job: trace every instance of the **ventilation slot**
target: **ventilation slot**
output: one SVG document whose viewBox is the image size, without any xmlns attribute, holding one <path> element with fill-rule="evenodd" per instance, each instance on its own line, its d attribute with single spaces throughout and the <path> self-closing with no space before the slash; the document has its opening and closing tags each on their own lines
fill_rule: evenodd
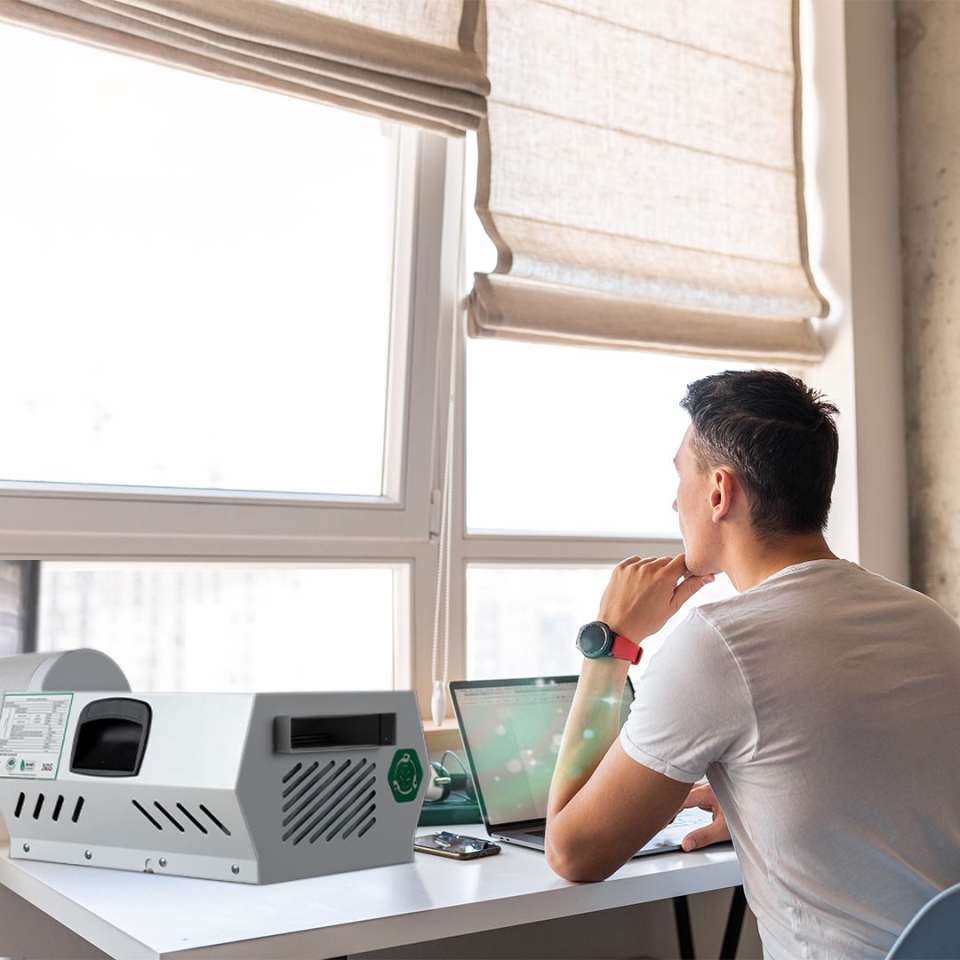
<svg viewBox="0 0 960 960">
<path fill-rule="evenodd" d="M 181 833 L 188 832 L 183 822 L 179 820 L 163 805 L 158 801 L 153 801 L 153 807 L 158 812 L 156 814 L 142 805 L 136 800 L 132 800 L 132 804 L 149 823 L 158 830 L 170 829 L 164 825 L 168 823 Z M 208 836 L 211 830 L 201 819 L 199 814 L 193 813 L 182 803 L 178 802 L 175 805 L 177 811 L 184 817 L 187 822 L 203 835 Z M 200 804 L 199 809 L 206 818 L 227 836 L 232 836 L 229 830 L 205 805 Z"/>
<path fill-rule="evenodd" d="M 200 809 L 210 820 L 216 826 L 227 836 L 231 836 L 231 832 L 204 804 L 200 804 Z"/>
<path fill-rule="evenodd" d="M 163 829 L 162 825 L 136 800 L 132 800 L 133 805 L 156 829 L 161 830 Z"/>
<path fill-rule="evenodd" d="M 182 833 L 186 830 L 158 801 L 154 801 L 154 807 L 169 820 L 178 831 Z"/>
<path fill-rule="evenodd" d="M 329 841 L 339 834 L 344 838 L 363 828 L 375 808 L 375 763 L 366 759 L 357 762 L 347 758 L 332 769 L 329 764 L 324 771 L 324 776 L 315 782 L 315 786 L 291 799 L 284 805 L 283 812 L 287 814 L 281 825 L 286 828 L 282 838 L 296 845 L 308 838 L 311 844 L 324 835 Z"/>
<path fill-rule="evenodd" d="M 31 810 L 26 792 L 19 792 L 13 815 L 16 819 L 29 815 L 35 820 L 40 820 L 44 810 L 50 811 L 50 819 L 54 822 L 59 822 L 66 798 L 62 795 L 58 795 L 51 810 L 50 805 L 46 803 L 46 794 L 38 793 Z M 78 820 L 84 801 L 82 797 L 77 800 L 72 819 L 75 824 Z"/>
<path fill-rule="evenodd" d="M 341 838 L 346 839 L 353 830 L 372 816 L 376 808 L 374 801 L 376 795 L 375 790 L 371 790 L 365 796 L 357 797 L 341 806 L 310 838 L 312 844 L 324 834 L 327 842 L 333 840 L 337 834 L 343 831 Z"/>
<path fill-rule="evenodd" d="M 343 840 L 347 838 L 359 827 L 363 826 L 357 834 L 358 837 L 362 836 L 372 827 L 375 822 L 373 815 L 376 808 L 374 803 L 372 803 L 352 820 L 348 824 L 342 835 Z M 327 841 L 331 840 L 333 836 L 328 836 Z"/>
<path fill-rule="evenodd" d="M 179 801 L 176 805 L 178 810 L 188 818 L 189 820 L 202 834 L 207 835 L 208 831 L 206 827 L 197 820 Z"/>
<path fill-rule="evenodd" d="M 284 790 L 281 796 L 285 799 L 290 798 L 284 806 L 284 812 L 295 803 L 335 766 L 335 761 L 331 760 L 320 770 L 318 761 L 314 762 L 309 766 L 292 782 Z M 294 769 L 288 776 L 294 774 Z"/>
<path fill-rule="evenodd" d="M 316 801 L 317 796 L 350 767 L 352 761 L 346 759 L 337 767 L 335 761 L 329 761 L 327 765 L 305 782 L 301 781 L 303 785 L 300 790 L 289 798 L 282 808 L 282 813 L 290 813 L 283 821 L 284 827 L 295 819 Z M 290 792 L 290 787 L 282 793 L 285 799 Z M 314 769 L 320 765 L 314 764 Z"/>
<path fill-rule="evenodd" d="M 295 834 L 322 809 L 324 804 L 334 792 L 361 770 L 365 760 L 352 771 L 353 761 L 347 758 L 338 765 L 332 760 L 298 792 L 283 805 L 282 812 L 288 814 L 282 822 L 282 826 L 289 828 L 281 838 L 285 841 Z M 299 836 L 293 843 L 299 843 L 303 837 Z M 312 826 L 308 826 L 305 832 L 309 832 Z"/>
<path fill-rule="evenodd" d="M 289 772 L 283 776 L 282 782 L 285 784 L 301 769 L 303 765 L 298 762 Z"/>
</svg>

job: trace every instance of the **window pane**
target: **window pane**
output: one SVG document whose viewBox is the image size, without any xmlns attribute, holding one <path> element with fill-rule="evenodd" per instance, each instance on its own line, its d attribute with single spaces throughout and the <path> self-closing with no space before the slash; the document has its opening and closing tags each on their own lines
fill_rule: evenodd
<svg viewBox="0 0 960 960">
<path fill-rule="evenodd" d="M 711 373 L 741 365 L 713 360 L 699 360 L 633 352 L 473 339 L 467 346 L 467 526 L 474 531 L 633 535 L 680 537 L 673 505 L 677 479 L 672 460 L 690 420 L 678 405 L 689 382 Z"/>
<path fill-rule="evenodd" d="M 544 566 L 470 565 L 467 570 L 467 677 L 477 679 L 579 674 L 583 658 L 574 645 L 579 626 L 596 618 L 602 594 L 613 566 Z M 714 583 L 703 588 L 659 632 L 643 641 L 645 654 L 639 665 L 630 671 L 640 674 L 669 634 L 693 606 L 732 596 L 735 591 L 726 576 L 719 576 Z"/>
<path fill-rule="evenodd" d="M 91 647 L 110 655 L 124 669 L 134 691 L 266 691 L 388 689 L 393 687 L 395 578 L 399 568 L 360 566 L 342 568 L 149 563 L 129 564 L 46 562 L 41 567 L 40 609 L 38 647 L 45 650 Z M 357 669 L 362 631 L 362 675 Z M 362 609 L 362 626 L 356 619 Z"/>
<path fill-rule="evenodd" d="M 0 561 L 0 657 L 16 654 L 22 650 L 24 638 L 25 612 L 23 607 L 24 591 L 24 581 L 27 563 L 23 561 Z"/>
<path fill-rule="evenodd" d="M 0 314 L 4 319 L 4 374 L 0 386 L 4 420 L 3 480 L 381 495 L 391 295 L 396 130 L 376 120 L 122 56 L 20 29 L 0 26 L 0 87 L 17 95 L 0 97 L 0 123 L 6 148 L 0 152 Z"/>
</svg>

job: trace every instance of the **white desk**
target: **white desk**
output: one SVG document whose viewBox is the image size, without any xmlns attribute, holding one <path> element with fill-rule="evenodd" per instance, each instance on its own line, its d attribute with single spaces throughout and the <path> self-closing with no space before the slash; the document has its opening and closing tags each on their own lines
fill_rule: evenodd
<svg viewBox="0 0 960 960">
<path fill-rule="evenodd" d="M 740 869 L 732 849 L 659 855 L 630 862 L 604 883 L 574 884 L 556 878 L 539 852 L 505 845 L 502 854 L 469 863 L 416 853 L 413 863 L 265 886 L 254 886 L 10 859 L 6 843 L 0 849 L 0 883 L 107 954 L 124 958 L 312 958 L 334 957 L 545 920 L 740 885 Z M 481 826 L 463 830 L 481 837 Z M 4 934 L 0 929 L 0 955 L 4 955 Z"/>
</svg>

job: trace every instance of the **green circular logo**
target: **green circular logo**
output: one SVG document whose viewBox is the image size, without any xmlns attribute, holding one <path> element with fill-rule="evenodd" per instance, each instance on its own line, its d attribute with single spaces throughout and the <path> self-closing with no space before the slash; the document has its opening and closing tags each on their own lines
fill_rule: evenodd
<svg viewBox="0 0 960 960">
<path fill-rule="evenodd" d="M 16 757 L 10 757 L 7 761 L 6 765 L 8 770 L 14 770 L 16 767 Z"/>
<path fill-rule="evenodd" d="M 415 749 L 410 748 L 396 750 L 388 774 L 390 788 L 395 800 L 400 803 L 414 801 L 418 795 L 420 786 L 423 780 L 423 769 L 418 755 Z"/>
</svg>

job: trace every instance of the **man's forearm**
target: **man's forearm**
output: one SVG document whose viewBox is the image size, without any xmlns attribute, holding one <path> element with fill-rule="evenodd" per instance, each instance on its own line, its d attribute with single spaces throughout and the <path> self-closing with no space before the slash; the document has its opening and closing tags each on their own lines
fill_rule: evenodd
<svg viewBox="0 0 960 960">
<path fill-rule="evenodd" d="M 623 690 L 629 663 L 614 656 L 585 660 L 559 752 L 548 801 L 545 849 L 548 862 L 557 874 L 569 880 L 601 880 L 611 874 L 650 839 L 677 810 L 690 789 L 688 784 L 673 780 L 633 760 L 617 743 Z M 685 554 L 672 558 L 629 557 L 615 567 L 600 604 L 598 619 L 618 634 L 639 643 L 656 632 L 712 575 L 695 576 L 687 569 Z M 611 830 L 609 824 L 621 812 L 622 830 Z"/>
<path fill-rule="evenodd" d="M 548 819 L 558 815 L 589 779 L 619 734 L 622 698 L 629 665 L 627 661 L 614 659 L 585 660 L 566 725 L 551 785 L 548 804 Z"/>
</svg>

